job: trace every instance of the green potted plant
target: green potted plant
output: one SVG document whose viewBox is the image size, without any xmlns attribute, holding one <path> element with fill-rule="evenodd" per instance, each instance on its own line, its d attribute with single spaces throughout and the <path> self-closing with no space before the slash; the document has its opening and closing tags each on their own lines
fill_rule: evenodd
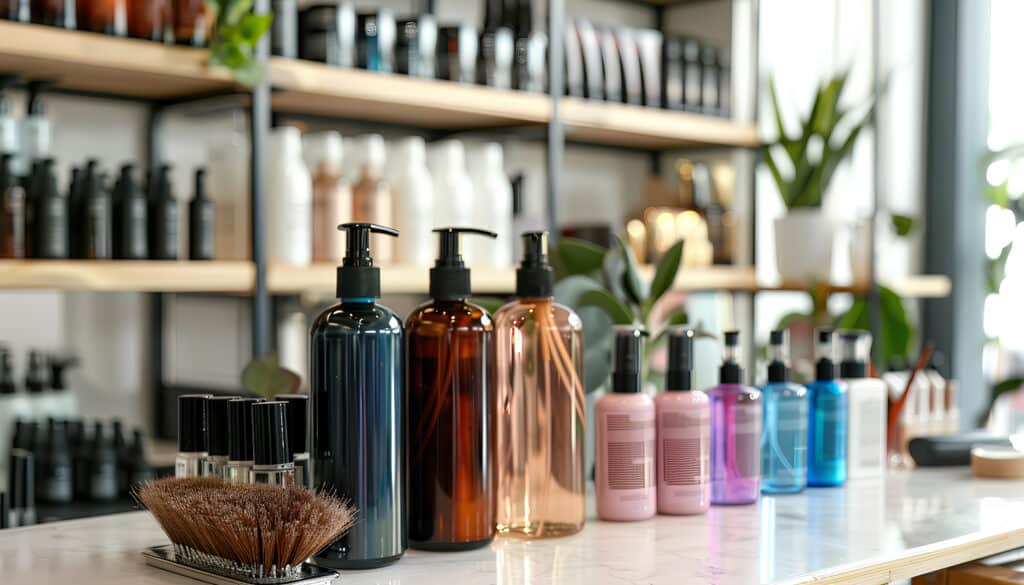
<svg viewBox="0 0 1024 585">
<path fill-rule="evenodd" d="M 779 273 L 784 281 L 799 282 L 828 280 L 831 272 L 834 235 L 841 226 L 822 212 L 822 202 L 837 168 L 850 154 L 861 132 L 871 121 L 874 99 L 862 107 L 844 108 L 840 104 L 849 74 L 845 71 L 817 87 L 809 113 L 800 122 L 800 132 L 794 135 L 787 131 L 774 80 L 768 82 L 778 137 L 767 147 L 764 159 L 787 210 L 786 215 L 775 220 L 776 259 Z"/>
</svg>

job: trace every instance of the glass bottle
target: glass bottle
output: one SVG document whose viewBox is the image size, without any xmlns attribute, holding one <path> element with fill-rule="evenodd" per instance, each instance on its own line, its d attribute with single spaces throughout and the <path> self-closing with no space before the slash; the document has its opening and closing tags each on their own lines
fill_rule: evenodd
<svg viewBox="0 0 1024 585">
<path fill-rule="evenodd" d="M 567 536 L 583 528 L 585 513 L 584 447 L 585 403 L 583 383 L 583 339 L 582 322 L 572 310 L 553 301 L 553 273 L 547 258 L 547 232 L 529 232 L 522 235 L 524 256 L 517 273 L 516 300 L 503 307 L 494 315 L 498 379 L 497 394 L 496 444 L 497 506 L 495 521 L 498 533 L 533 538 Z"/>
<path fill-rule="evenodd" d="M 76 29 L 77 25 L 75 0 L 31 0 L 31 21 L 34 23 L 70 29 Z"/>
<path fill-rule="evenodd" d="M 176 44 L 199 47 L 203 47 L 207 45 L 209 33 L 212 28 L 212 19 L 206 9 L 205 0 L 173 0 L 173 12 L 174 36 Z"/>
<path fill-rule="evenodd" d="M 171 42 L 174 38 L 174 29 L 171 15 L 172 9 L 172 0 L 127 0 L 128 34 L 133 37 L 159 42 Z"/>
<path fill-rule="evenodd" d="M 207 433 L 207 451 L 208 455 L 204 462 L 204 476 L 219 477 L 225 477 L 227 465 L 229 458 L 229 444 L 228 411 L 229 403 L 237 397 L 231 396 L 217 396 L 206 399 Z"/>
<path fill-rule="evenodd" d="M 247 483 L 253 466 L 253 422 L 252 405 L 263 400 L 259 398 L 236 398 L 228 402 L 228 461 L 224 471 L 224 479 L 234 482 Z"/>
<path fill-rule="evenodd" d="M 494 536 L 494 402 L 493 322 L 485 310 L 466 301 L 470 294 L 469 272 L 461 256 L 459 242 L 462 232 L 494 237 L 494 233 L 468 228 L 444 228 L 436 230 L 440 237 L 440 255 L 430 273 L 430 302 L 417 308 L 406 321 L 409 460 L 409 537 L 411 547 L 429 550 L 464 550 L 487 545 Z"/>
<path fill-rule="evenodd" d="M 275 485 L 282 487 L 296 486 L 296 472 L 289 444 L 287 403 L 282 401 L 264 401 L 252 405 L 253 418 L 254 465 L 250 473 L 250 483 Z"/>
<path fill-rule="evenodd" d="M 16 259 L 25 257 L 26 227 L 25 191 L 12 171 L 13 154 L 3 154 L 0 158 L 0 258 Z"/>
<path fill-rule="evenodd" d="M 772 330 L 770 336 L 768 374 L 768 383 L 762 388 L 763 412 L 763 425 L 761 438 L 762 472 L 761 493 L 797 493 L 804 489 L 807 479 L 808 402 L 806 389 L 802 386 L 788 381 L 788 364 L 789 358 L 785 330 Z"/>
<path fill-rule="evenodd" d="M 725 344 L 720 372 L 720 384 L 706 391 L 710 399 L 712 420 L 711 459 L 711 501 L 712 505 L 756 503 L 760 492 L 760 441 L 762 418 L 761 392 L 754 388 L 743 384 L 743 371 L 740 365 L 739 333 L 735 331 L 725 332 Z"/>
<path fill-rule="evenodd" d="M 348 222 L 352 217 L 352 194 L 350 184 L 342 172 L 343 146 L 341 135 L 335 131 L 313 134 L 306 134 L 303 138 L 303 149 L 307 166 L 312 176 L 313 217 L 312 232 L 312 258 L 314 262 L 341 262 L 344 249 L 343 234 L 336 229 L 339 224 Z"/>
<path fill-rule="evenodd" d="M 78 10 L 82 21 L 78 23 L 80 29 L 98 33 L 116 36 L 128 36 L 128 15 L 127 0 L 89 0 L 85 5 L 85 10 Z"/>
<path fill-rule="evenodd" d="M 403 377 L 403 328 L 397 314 L 374 301 L 380 296 L 380 275 L 369 252 L 370 232 L 398 236 L 396 230 L 366 223 L 343 224 L 348 233 L 347 255 L 338 271 L 338 295 L 341 302 L 321 313 L 312 326 L 311 337 L 310 379 L 312 459 L 315 485 L 334 490 L 358 510 L 359 520 L 344 536 L 315 555 L 317 564 L 337 569 L 374 568 L 393 563 L 403 555 L 407 545 L 405 484 L 406 472 Z"/>
<path fill-rule="evenodd" d="M 178 453 L 175 460 L 175 478 L 202 476 L 207 455 L 207 418 L 205 401 L 212 395 L 204 394 L 187 394 L 178 397 Z"/>
<path fill-rule="evenodd" d="M 809 409 L 808 466 L 808 486 L 825 487 L 844 485 L 847 474 L 846 449 L 848 408 L 846 386 L 836 382 L 831 329 L 821 329 L 815 332 L 815 352 L 817 356 L 815 380 L 808 385 Z"/>
</svg>

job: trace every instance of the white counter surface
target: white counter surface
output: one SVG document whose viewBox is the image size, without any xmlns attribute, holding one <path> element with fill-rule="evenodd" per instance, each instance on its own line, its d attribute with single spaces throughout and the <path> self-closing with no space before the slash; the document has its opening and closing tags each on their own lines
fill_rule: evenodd
<svg viewBox="0 0 1024 585">
<path fill-rule="evenodd" d="M 583 531 L 573 537 L 540 541 L 498 539 L 488 548 L 462 553 L 426 553 L 411 551 L 395 565 L 380 570 L 343 573 L 338 585 L 388 584 L 435 585 L 562 583 L 585 585 L 614 584 L 664 584 L 847 583 L 884 583 L 1024 546 L 1024 481 L 973 480 L 968 468 L 891 473 L 886 481 L 856 481 L 843 488 L 809 490 L 799 495 L 762 498 L 758 505 L 714 508 L 704 517 L 661 517 L 638 523 L 599 522 L 592 512 Z M 186 583 L 196 582 L 145 566 L 138 551 L 167 541 L 147 512 L 126 514 L 0 531 L 0 583 L 80 585 Z"/>
</svg>

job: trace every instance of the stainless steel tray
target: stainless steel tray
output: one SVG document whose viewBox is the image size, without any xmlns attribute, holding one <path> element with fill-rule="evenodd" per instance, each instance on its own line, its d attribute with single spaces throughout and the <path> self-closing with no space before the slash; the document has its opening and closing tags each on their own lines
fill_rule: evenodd
<svg viewBox="0 0 1024 585">
<path fill-rule="evenodd" d="M 243 577 L 196 567 L 182 562 L 176 559 L 173 547 L 169 544 L 145 549 L 142 553 L 148 565 L 213 585 L 264 585 L 272 581 L 266 580 L 254 580 Z M 284 578 L 272 580 L 276 585 L 325 585 L 333 582 L 339 576 L 336 572 L 307 563 L 302 566 L 301 575 L 295 578 Z"/>
</svg>

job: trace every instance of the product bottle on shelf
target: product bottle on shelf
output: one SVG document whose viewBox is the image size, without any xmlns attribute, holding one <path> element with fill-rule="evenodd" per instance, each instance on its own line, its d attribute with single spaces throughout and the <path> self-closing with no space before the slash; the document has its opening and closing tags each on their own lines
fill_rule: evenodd
<svg viewBox="0 0 1024 585">
<path fill-rule="evenodd" d="M 174 28 L 172 18 L 172 0 L 127 0 L 127 10 L 128 34 L 132 37 L 159 42 L 170 43 L 174 42 Z"/>
<path fill-rule="evenodd" d="M 515 14 L 506 14 L 504 2 L 500 0 L 485 1 L 484 27 L 480 39 L 479 50 L 478 81 L 482 84 L 501 89 L 510 89 L 512 85 L 512 71 L 515 58 L 515 37 L 511 27 Z"/>
<path fill-rule="evenodd" d="M 113 259 L 113 206 L 110 192 L 108 189 L 105 174 L 93 168 L 84 178 L 77 206 L 72 206 L 72 223 L 80 223 L 74 231 L 78 236 L 78 240 L 73 247 L 74 257 L 86 259 Z"/>
<path fill-rule="evenodd" d="M 431 176 L 426 165 L 426 147 L 423 138 L 413 136 L 402 140 L 397 147 L 397 158 L 396 173 L 390 182 L 392 186 L 394 220 L 396 227 L 403 235 L 395 244 L 395 262 L 412 266 L 429 267 L 433 260 L 433 237 L 432 230 L 435 204 L 437 200 Z"/>
<path fill-rule="evenodd" d="M 226 476 L 229 457 L 229 444 L 228 411 L 229 403 L 237 397 L 231 396 L 216 396 L 208 398 L 205 402 L 207 425 L 207 456 L 204 461 L 203 476 L 222 477 Z"/>
<path fill-rule="evenodd" d="M 207 448 L 207 420 L 206 401 L 212 395 L 204 394 L 187 394 L 178 396 L 178 452 L 175 462 L 175 477 L 197 477 L 202 476 L 206 458 L 208 454 Z"/>
<path fill-rule="evenodd" d="M 68 199 L 58 191 L 53 159 L 46 159 L 37 164 L 34 168 L 29 208 L 32 219 L 31 240 L 31 257 L 46 259 L 65 259 L 69 257 L 70 247 L 68 216 Z"/>
<path fill-rule="evenodd" d="M 386 156 L 386 149 L 383 137 L 377 134 L 371 134 L 358 137 L 354 156 L 357 179 L 352 187 L 352 218 L 355 223 L 373 223 L 381 225 L 389 225 L 393 223 L 392 208 L 392 197 L 389 184 L 383 179 L 383 172 Z M 375 257 L 380 264 L 388 265 L 393 259 L 393 244 L 389 241 L 382 241 L 377 245 Z"/>
<path fill-rule="evenodd" d="M 13 172 L 13 154 L 1 154 L 0 159 L 0 258 L 15 259 L 25 258 L 26 252 L 26 201 L 25 192 L 20 182 Z"/>
<path fill-rule="evenodd" d="M 39 465 L 37 487 L 39 499 L 52 504 L 67 504 L 73 500 L 73 492 L 72 461 L 63 424 L 59 424 L 55 419 L 49 418 L 45 442 L 36 451 L 39 455 Z"/>
<path fill-rule="evenodd" d="M 214 234 L 215 224 L 215 211 L 213 201 L 207 196 L 206 187 L 206 169 L 200 168 L 195 171 L 194 195 L 189 204 L 189 222 L 188 226 L 189 240 L 189 260 L 212 260 L 215 256 L 215 238 Z"/>
<path fill-rule="evenodd" d="M 301 135 L 297 127 L 286 126 L 272 129 L 269 139 L 268 158 L 271 163 L 266 174 L 268 198 L 268 234 L 267 255 L 269 261 L 301 266 L 308 265 L 312 259 L 312 212 L 313 198 L 311 177 L 303 161 Z"/>
<path fill-rule="evenodd" d="M 760 444 L 762 417 L 761 393 L 755 388 L 743 384 L 743 370 L 740 364 L 739 332 L 729 331 L 724 334 L 725 340 L 722 364 L 720 368 L 720 384 L 706 391 L 710 399 L 712 420 L 711 463 L 711 501 L 713 505 L 745 504 L 756 503 L 760 492 Z"/>
<path fill-rule="evenodd" d="M 49 384 L 51 391 L 46 399 L 48 405 L 48 414 L 61 419 L 73 418 L 78 416 L 79 408 L 78 398 L 76 394 L 70 391 L 66 382 L 66 370 L 70 367 L 76 366 L 78 362 L 76 358 L 49 356 L 46 361 L 49 368 Z"/>
<path fill-rule="evenodd" d="M 378 8 L 371 12 L 358 14 L 356 29 L 356 59 L 360 68 L 383 73 L 392 73 L 394 69 L 394 55 L 396 35 L 396 25 L 394 17 L 390 10 Z"/>
<path fill-rule="evenodd" d="M 114 36 L 128 36 L 128 4 L 131 0 L 88 0 L 78 11 L 79 18 L 78 29 Z M 77 4 L 82 4 L 81 0 Z"/>
<path fill-rule="evenodd" d="M 49 80 L 33 80 L 28 83 L 28 95 L 27 112 L 21 123 L 20 155 L 23 161 L 24 168 L 28 168 L 34 161 L 48 158 L 52 156 L 52 134 L 50 121 L 46 111 L 46 106 L 43 96 L 43 91 L 54 83 Z"/>
<path fill-rule="evenodd" d="M 500 144 L 491 142 L 484 145 L 473 153 L 470 159 L 471 178 L 475 200 L 473 225 L 488 229 L 498 234 L 497 240 L 479 246 L 477 261 L 481 266 L 504 268 L 512 267 L 513 262 L 512 206 L 513 202 L 511 183 L 503 168 L 503 150 Z"/>
<path fill-rule="evenodd" d="M 848 386 L 847 478 L 854 479 L 879 477 L 883 475 L 886 463 L 886 440 L 887 388 L 884 382 L 877 378 L 869 377 L 868 364 L 870 358 L 871 336 L 867 331 L 847 330 L 838 332 L 840 340 L 840 379 Z"/>
<path fill-rule="evenodd" d="M 461 234 L 474 234 L 495 238 L 493 233 L 472 228 L 441 228 L 434 231 L 439 234 L 439 256 L 430 273 L 430 301 L 414 310 L 406 322 L 407 351 L 406 355 L 409 453 L 409 536 L 411 547 L 427 550 L 465 550 L 486 545 L 491 541 L 495 530 L 493 476 L 494 438 L 494 328 L 491 316 L 483 309 L 466 301 L 471 293 L 470 274 L 460 250 Z"/>
<path fill-rule="evenodd" d="M 33 23 L 69 29 L 73 30 L 77 28 L 76 11 L 76 0 L 31 0 L 31 19 Z"/>
<path fill-rule="evenodd" d="M 17 86 L 20 80 L 18 76 L 13 74 L 1 74 L 0 79 L 0 156 L 13 156 L 10 172 L 19 177 L 28 174 L 24 165 L 25 161 L 16 155 L 20 153 L 21 135 L 20 122 L 15 116 L 11 103 L 11 97 L 7 94 L 8 88 Z M 5 18 L 3 11 L 7 9 L 14 11 L 17 7 L 9 6 L 4 2 L 0 2 L 0 19 Z"/>
<path fill-rule="evenodd" d="M 149 202 L 148 215 L 149 225 L 148 229 L 150 258 L 154 260 L 177 260 L 179 256 L 179 228 L 180 220 L 179 211 L 170 180 L 170 165 L 162 164 L 156 172 L 151 171 L 149 181 Z"/>
<path fill-rule="evenodd" d="M 0 19 L 9 20 L 26 23 L 31 21 L 31 0 L 8 0 L 4 2 L 0 2 Z"/>
<path fill-rule="evenodd" d="M 216 258 L 220 260 L 251 260 L 251 239 L 249 186 L 250 182 L 248 170 L 249 150 L 247 142 L 235 135 L 231 140 L 211 147 L 209 154 L 207 181 L 210 197 L 214 201 L 215 241 Z"/>
<path fill-rule="evenodd" d="M 33 417 L 31 399 L 23 392 L 18 392 L 15 380 L 10 350 L 5 347 L 0 347 L 0 456 L 9 453 L 9 449 L 12 445 L 12 439 L 15 434 L 16 423 L 26 422 Z"/>
<path fill-rule="evenodd" d="M 789 353 L 785 330 L 772 330 L 770 336 L 767 375 L 767 383 L 762 389 L 763 424 L 761 440 L 761 493 L 796 493 L 803 490 L 807 482 L 808 402 L 807 389 L 788 380 Z"/>
<path fill-rule="evenodd" d="M 598 517 L 604 520 L 629 521 L 652 518 L 657 512 L 656 463 L 656 410 L 654 402 L 642 389 L 642 345 L 647 333 L 632 326 L 616 326 L 613 339 L 612 392 L 600 398 L 595 405 L 596 441 L 596 463 L 595 478 Z"/>
<path fill-rule="evenodd" d="M 314 262 L 341 262 L 344 248 L 344 235 L 337 229 L 338 225 L 351 221 L 353 204 L 351 186 L 348 179 L 343 173 L 343 144 L 341 135 L 335 131 L 303 135 L 303 148 L 306 165 L 312 174 L 313 198 L 312 253 Z"/>
<path fill-rule="evenodd" d="M 380 271 L 370 253 L 370 233 L 398 236 L 394 229 L 366 223 L 351 223 L 340 226 L 347 231 L 347 254 L 338 270 L 337 291 L 340 303 L 321 313 L 312 326 L 310 370 L 312 461 L 315 485 L 333 490 L 360 511 L 360 520 L 344 536 L 314 556 L 318 564 L 337 569 L 375 568 L 393 563 L 403 555 L 407 545 L 406 514 L 406 444 L 404 426 L 403 327 L 395 312 L 375 302 L 380 296 Z"/>
<path fill-rule="evenodd" d="M 584 441 L 585 407 L 583 380 L 583 340 L 582 321 L 569 307 L 553 302 L 553 270 L 548 263 L 548 237 L 546 231 L 522 234 L 524 254 L 516 275 L 516 300 L 503 307 L 494 315 L 498 380 L 496 403 L 496 451 L 497 501 L 496 524 L 498 533 L 531 538 L 566 536 L 582 530 L 585 517 Z"/>
<path fill-rule="evenodd" d="M 273 55 L 289 58 L 297 58 L 299 37 L 298 26 L 298 13 L 297 0 L 272 0 L 272 11 L 274 15 L 271 33 L 271 50 Z"/>
<path fill-rule="evenodd" d="M 29 353 L 24 383 L 30 402 L 30 420 L 36 421 L 52 415 L 48 398 L 45 393 L 47 386 L 47 378 L 48 374 L 46 366 L 45 358 L 41 352 L 32 349 Z"/>
<path fill-rule="evenodd" d="M 145 260 L 149 257 L 148 226 L 148 204 L 145 194 L 139 187 L 134 178 L 134 165 L 126 164 L 121 167 L 120 175 L 114 188 L 113 199 L 114 228 L 113 233 L 114 257 L 118 259 L 133 260 Z"/>
<path fill-rule="evenodd" d="M 433 180 L 435 199 L 433 225 L 473 225 L 475 217 L 474 206 L 476 201 L 471 180 L 467 174 L 463 142 L 456 140 L 443 140 L 433 145 L 429 152 L 430 170 Z M 470 248 L 463 254 L 468 262 L 474 262 L 477 257 Z"/>
<path fill-rule="evenodd" d="M 128 471 L 128 447 L 124 432 L 123 422 L 118 418 L 112 419 L 112 441 L 116 457 L 118 494 L 126 494 L 128 486 L 127 469 Z"/>
<path fill-rule="evenodd" d="M 808 385 L 809 412 L 808 463 L 808 486 L 825 487 L 844 485 L 847 475 L 847 423 L 848 415 L 847 392 L 845 384 L 837 383 L 835 378 L 834 349 L 831 329 L 820 329 L 815 332 L 815 353 L 817 357 L 814 381 Z"/>
<path fill-rule="evenodd" d="M 705 221 L 707 226 L 708 237 L 713 247 L 714 264 L 723 265 L 733 264 L 734 258 L 735 234 L 735 219 L 731 211 L 722 206 L 710 167 L 706 162 L 696 162 L 693 166 L 694 201 Z"/>
<path fill-rule="evenodd" d="M 92 451 L 92 438 L 87 436 L 87 430 L 83 421 L 74 421 L 68 430 L 69 444 L 72 454 L 72 468 L 74 499 L 80 501 L 87 501 L 90 497 L 91 481 L 90 470 Z"/>
<path fill-rule="evenodd" d="M 664 514 L 700 514 L 706 512 L 710 502 L 709 460 L 711 435 L 709 399 L 705 393 L 693 388 L 693 353 L 694 331 L 684 326 L 676 326 L 668 331 L 668 367 L 665 391 L 655 396 L 657 441 L 657 486 L 658 512 Z"/>
<path fill-rule="evenodd" d="M 265 484 L 287 487 L 296 485 L 296 473 L 289 442 L 287 403 L 278 401 L 264 401 L 252 405 L 253 415 L 254 463 L 250 476 L 250 483 Z"/>
<path fill-rule="evenodd" d="M 117 455 L 112 437 L 105 435 L 102 422 L 97 421 L 94 425 L 92 448 L 89 469 L 89 498 L 94 501 L 112 501 L 117 499 L 119 494 Z"/>
<path fill-rule="evenodd" d="M 172 20 L 174 27 L 174 39 L 177 44 L 198 47 L 207 46 L 210 30 L 213 26 L 212 17 L 207 11 L 204 0 L 172 0 Z"/>
<path fill-rule="evenodd" d="M 236 398 L 228 402 L 228 460 L 224 476 L 229 481 L 240 483 L 247 483 L 253 466 L 253 432 L 252 405 L 263 400 L 258 398 Z"/>
<path fill-rule="evenodd" d="M 127 490 L 123 491 L 122 496 L 127 498 L 136 487 L 145 482 L 150 481 L 156 478 L 155 471 L 148 461 L 146 455 L 144 441 L 140 428 L 133 431 L 133 440 L 128 449 L 128 462 L 126 474 L 128 481 Z"/>
</svg>

